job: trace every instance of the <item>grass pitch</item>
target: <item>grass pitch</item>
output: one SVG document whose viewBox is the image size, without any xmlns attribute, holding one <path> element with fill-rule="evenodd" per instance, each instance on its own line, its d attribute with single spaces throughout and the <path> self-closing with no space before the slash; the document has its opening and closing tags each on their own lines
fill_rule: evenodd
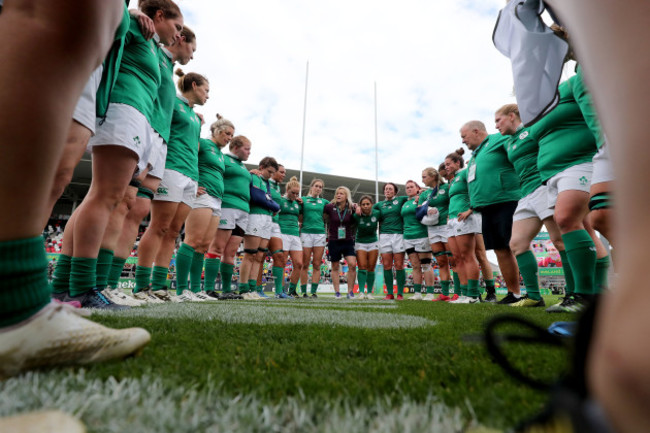
<svg viewBox="0 0 650 433">
<path fill-rule="evenodd" d="M 58 408 L 79 416 L 91 432 L 122 432 L 321 431 L 326 432 L 383 431 L 463 431 L 479 425 L 503 429 L 539 411 L 547 396 L 511 380 L 489 357 L 480 339 L 485 322 L 495 315 L 515 312 L 544 327 L 555 321 L 574 319 L 568 314 L 548 314 L 542 309 L 518 309 L 490 304 L 462 305 L 416 301 L 393 302 L 321 299 L 313 300 L 267 301 L 230 301 L 206 303 L 152 305 L 123 312 L 94 314 L 93 319 L 112 327 L 142 326 L 152 332 L 152 341 L 140 357 L 79 369 L 66 369 L 28 374 L 0 383 L 0 416 L 38 409 Z M 563 350 L 511 345 L 508 349 L 509 358 L 530 375 L 547 380 L 555 379 L 565 370 L 568 354 Z M 555 303 L 555 297 L 546 297 L 547 304 Z"/>
</svg>

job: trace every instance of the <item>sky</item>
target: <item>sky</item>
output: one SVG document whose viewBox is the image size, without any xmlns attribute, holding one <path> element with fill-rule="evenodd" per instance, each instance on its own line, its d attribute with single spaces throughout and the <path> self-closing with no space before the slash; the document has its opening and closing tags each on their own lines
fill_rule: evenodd
<svg viewBox="0 0 650 433">
<path fill-rule="evenodd" d="M 196 32 L 198 48 L 192 61 L 182 70 L 202 73 L 210 80 L 210 98 L 206 105 L 194 109 L 204 115 L 209 125 L 218 112 L 235 124 L 237 134 L 246 135 L 252 142 L 251 164 L 268 155 L 290 168 L 299 169 L 303 129 L 306 65 L 309 61 L 305 133 L 304 170 L 367 179 L 375 179 L 375 115 L 374 90 L 376 82 L 379 161 L 379 180 L 400 183 L 412 178 L 418 180 L 422 169 L 429 166 L 437 167 L 448 153 L 462 146 L 458 130 L 468 120 L 484 121 L 490 133 L 494 133 L 494 111 L 504 104 L 515 102 L 509 61 L 494 48 L 490 37 L 503 0 L 414 0 L 390 1 L 236 0 L 225 2 L 210 0 L 178 0 L 187 26 Z M 208 137 L 208 125 L 203 128 L 203 136 Z"/>
</svg>

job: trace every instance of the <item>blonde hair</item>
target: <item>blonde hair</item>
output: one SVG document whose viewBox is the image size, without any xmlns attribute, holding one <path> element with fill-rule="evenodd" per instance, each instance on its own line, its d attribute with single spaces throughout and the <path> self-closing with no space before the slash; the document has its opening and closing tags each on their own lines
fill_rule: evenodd
<svg viewBox="0 0 650 433">
<path fill-rule="evenodd" d="M 520 120 L 520 115 L 517 104 L 506 104 L 499 108 L 496 112 L 496 114 L 500 115 L 504 115 L 506 116 L 512 113 L 514 113 L 518 120 L 519 118 Z"/>
<path fill-rule="evenodd" d="M 285 187 L 285 195 L 290 189 L 297 188 L 300 192 L 300 184 L 298 180 L 295 176 L 292 176 L 286 184 Z"/>
<path fill-rule="evenodd" d="M 210 126 L 210 130 L 212 135 L 216 134 L 215 133 L 215 132 L 219 133 L 226 129 L 227 127 L 231 127 L 234 132 L 235 128 L 232 122 L 228 120 L 223 118 L 220 114 L 216 114 L 217 121 L 213 122 Z"/>
<path fill-rule="evenodd" d="M 340 186 L 336 188 L 335 193 L 335 197 L 336 199 L 336 195 L 340 189 L 341 190 L 346 194 L 346 199 L 347 205 L 348 207 L 352 207 L 352 203 L 351 192 L 349 188 L 345 186 Z"/>
</svg>

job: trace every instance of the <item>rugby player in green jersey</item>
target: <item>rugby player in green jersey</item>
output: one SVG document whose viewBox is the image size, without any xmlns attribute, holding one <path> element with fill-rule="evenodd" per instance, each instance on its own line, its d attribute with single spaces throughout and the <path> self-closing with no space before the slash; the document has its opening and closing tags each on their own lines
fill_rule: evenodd
<svg viewBox="0 0 650 433">
<path fill-rule="evenodd" d="M 495 115 L 495 127 L 502 135 L 510 137 L 506 145 L 508 157 L 520 179 L 522 196 L 513 217 L 512 237 L 510 242 L 510 246 L 516 258 L 527 292 L 518 302 L 509 305 L 516 307 L 544 307 L 545 303 L 540 293 L 538 277 L 538 269 L 537 260 L 530 246 L 531 242 L 539 232 L 543 225 L 547 228 L 550 239 L 561 255 L 563 264 L 568 261 L 559 229 L 553 218 L 553 209 L 549 206 L 547 196 L 547 186 L 542 184 L 537 164 L 537 159 L 539 146 L 536 138 L 530 132 L 529 128 L 523 128 L 516 104 L 508 104 L 500 108 Z M 572 281 L 572 275 L 566 279 Z"/>
<path fill-rule="evenodd" d="M 223 180 L 224 166 L 224 157 L 221 149 L 227 145 L 234 134 L 234 127 L 231 122 L 217 114 L 217 121 L 211 125 L 211 139 L 199 139 L 198 167 L 199 171 L 199 190 L 195 199 L 192 204 L 192 208 L 185 222 L 185 238 L 177 254 L 177 262 L 182 247 L 188 256 L 192 253 L 192 260 L 189 268 L 190 278 L 190 293 L 182 293 L 179 300 L 186 301 L 198 300 L 202 301 L 216 297 L 214 290 L 214 281 L 216 274 L 212 274 L 208 280 L 207 266 L 205 285 L 202 290 L 201 285 L 201 275 L 203 270 L 204 256 L 211 240 L 215 236 L 221 213 L 221 204 L 224 188 Z M 187 263 L 189 257 L 185 257 L 184 273 L 187 269 Z M 189 248 L 182 246 L 186 244 Z"/>
<path fill-rule="evenodd" d="M 108 249 L 103 247 L 98 258 L 97 279 L 99 288 L 105 279 L 107 288 L 102 292 L 117 304 L 130 305 L 134 302 L 139 304 L 143 302 L 125 294 L 117 286 L 126 260 L 130 255 L 139 232 L 140 225 L 145 217 L 149 214 L 154 193 L 157 189 L 164 174 L 164 170 L 174 105 L 176 98 L 176 92 L 173 80 L 173 67 L 176 62 L 184 66 L 191 60 L 196 49 L 196 39 L 192 30 L 184 25 L 180 39 L 170 46 L 161 46 L 158 53 L 160 59 L 161 83 L 158 93 L 152 126 L 157 133 L 153 136 L 154 144 L 149 155 L 147 165 L 138 175 L 136 180 L 141 182 L 140 187 L 130 186 L 126 196 L 131 197 L 135 191 L 135 200 L 127 199 L 128 212 L 124 218 L 121 230 L 117 222 L 109 223 L 109 227 L 116 232 L 112 233 L 105 232 L 105 241 L 112 236 L 118 237 L 110 269 L 105 266 L 100 266 L 101 259 Z M 162 276 L 162 270 L 156 272 L 156 276 Z M 114 211 L 111 218 L 117 218 Z"/>
<path fill-rule="evenodd" d="M 379 245 L 387 294 L 384 300 L 391 300 L 395 299 L 393 292 L 393 281 L 396 280 L 398 289 L 397 300 L 403 300 L 403 292 L 406 281 L 406 273 L 404 269 L 404 255 L 405 251 L 403 235 L 403 221 L 401 215 L 401 206 L 409 199 L 405 196 L 397 196 L 399 189 L 394 183 L 389 182 L 384 187 L 384 194 L 385 200 L 376 203 L 372 208 L 379 210 L 380 214 Z M 395 268 L 395 278 L 393 275 L 393 265 Z"/>
<path fill-rule="evenodd" d="M 476 234 L 481 234 L 481 219 L 479 213 L 474 213 L 470 207 L 470 202 L 467 184 L 467 169 L 464 169 L 464 161 L 462 157 L 465 150 L 461 148 L 445 157 L 445 164 L 450 186 L 449 191 L 450 200 L 449 205 L 449 223 L 450 229 L 448 241 L 455 260 L 455 274 L 458 274 L 458 284 L 454 285 L 454 299 L 449 302 L 458 303 L 474 303 L 479 302 L 479 290 L 478 286 L 479 268 L 476 256 Z"/>
<path fill-rule="evenodd" d="M 607 256 L 606 251 L 595 235 L 588 221 L 588 209 L 590 185 L 593 169 L 593 158 L 597 150 L 596 138 L 586 123 L 574 96 L 571 84 L 575 76 L 560 84 L 558 89 L 560 97 L 559 105 L 531 127 L 531 131 L 537 138 L 539 143 L 538 164 L 542 181 L 547 184 L 547 198 L 554 211 L 554 218 L 562 234 L 566 253 L 575 284 L 575 293 L 567 293 L 561 302 L 548 308 L 548 312 L 573 312 L 581 310 L 597 293 L 597 286 L 595 282 L 595 273 L 597 258 Z"/>
<path fill-rule="evenodd" d="M 279 223 L 281 231 L 281 235 L 283 244 L 282 248 L 284 252 L 284 261 L 285 267 L 289 257 L 291 258 L 292 270 L 290 276 L 288 295 L 295 298 L 299 297 L 297 290 L 297 286 L 300 279 L 303 266 L 303 249 L 300 237 L 300 229 L 299 220 L 301 212 L 300 196 L 300 183 L 294 175 L 285 186 L 285 194 L 282 198 L 280 205 Z"/>
<path fill-rule="evenodd" d="M 239 293 L 246 299 L 252 300 L 268 298 L 263 292 L 258 293 L 256 285 L 258 271 L 262 266 L 262 262 L 268 251 L 267 247 L 272 231 L 272 215 L 279 210 L 279 204 L 272 199 L 269 179 L 278 169 L 278 162 L 273 157 L 264 157 L 259 164 L 257 174 L 252 174 L 250 212 L 244 238 L 244 256 L 240 266 L 239 279 Z"/>
<path fill-rule="evenodd" d="M 124 12 L 121 23 L 116 32 L 112 47 L 101 66 L 96 69 L 84 89 L 82 96 L 77 103 L 64 150 L 58 165 L 49 205 L 50 212 L 44 217 L 48 218 L 54 204 L 70 181 L 74 170 L 86 149 L 89 139 L 95 133 L 96 117 L 102 119 L 106 114 L 109 96 L 113 89 L 120 66 L 124 47 L 124 40 L 131 24 L 131 15 L 136 17 L 142 33 L 147 40 L 152 38 L 155 31 L 155 26 L 153 20 L 139 10 L 128 11 L 124 4 Z M 65 226 L 62 252 L 58 258 L 53 281 L 53 297 L 60 300 L 64 299 L 68 295 L 70 279 L 70 270 L 72 247 L 71 237 L 74 230 L 75 217 L 70 219 Z M 100 247 L 97 266 L 97 287 L 100 291 L 106 285 L 102 280 L 103 271 L 107 269 L 109 265 L 104 266 L 110 259 L 110 251 Z M 103 294 L 116 303 L 122 303 L 126 305 L 140 305 L 139 301 L 132 300 L 120 291 L 119 302 L 104 291 Z M 112 226 L 109 221 L 107 229 Z"/>
<path fill-rule="evenodd" d="M 134 297 L 145 301 L 150 299 L 150 293 L 145 293 L 149 288 L 152 266 L 154 269 L 153 294 L 163 301 L 172 300 L 167 291 L 167 274 L 177 238 L 195 200 L 198 186 L 199 170 L 198 158 L 201 121 L 192 108 L 197 105 L 202 105 L 207 101 L 209 93 L 209 84 L 206 78 L 196 73 L 184 74 L 181 70 L 177 70 L 178 79 L 178 88 L 181 93 L 175 101 L 163 178 L 154 196 L 152 203 L 152 219 L 138 247 L 138 265 L 136 269 L 136 287 L 134 291 Z M 176 271 L 177 279 L 176 296 L 181 296 L 188 287 L 187 280 L 194 252 L 194 248 L 186 243 L 179 248 L 176 259 Z M 186 297 L 192 295 L 187 292 Z"/>
<path fill-rule="evenodd" d="M 91 138 L 88 145 L 93 155 L 93 177 L 89 192 L 73 214 L 73 229 L 70 270 L 70 297 L 86 305 L 101 308 L 116 308 L 114 304 L 96 288 L 97 263 L 99 254 L 112 212 L 127 213 L 122 209 L 124 198 L 132 191 L 128 188 L 139 161 L 147 157 L 152 135 L 156 134 L 151 125 L 152 117 L 161 77 L 157 47 L 154 40 L 146 40 L 140 29 L 136 18 L 132 17 L 129 29 L 125 37 L 125 46 L 119 70 L 104 119 L 97 123 L 96 135 Z M 161 42 L 168 44 L 179 38 L 183 23 L 183 18 L 177 5 L 171 1 L 154 2 L 142 1 L 139 7 L 153 20 Z M 113 252 L 115 246 L 106 250 Z"/>
<path fill-rule="evenodd" d="M 279 211 L 272 216 L 272 224 L 271 237 L 269 241 L 268 248 L 273 261 L 271 273 L 274 283 L 275 293 L 275 297 L 281 299 L 288 299 L 289 297 L 283 290 L 284 269 L 285 265 L 282 243 L 281 230 L 279 224 Z M 282 196 L 281 189 L 281 185 L 286 175 L 286 169 L 282 164 L 278 164 L 278 170 L 269 180 L 271 191 L 271 197 L 276 203 L 280 204 Z M 256 288 L 259 295 L 262 290 L 263 266 L 260 266 L 257 277 Z M 258 252 L 258 261 L 263 262 L 265 255 L 263 252 Z"/>
<path fill-rule="evenodd" d="M 377 230 L 380 218 L 380 214 L 379 210 L 373 208 L 373 202 L 372 197 L 368 195 L 363 195 L 359 201 L 360 213 L 355 213 L 353 217 L 357 226 L 355 242 L 355 248 L 358 266 L 357 278 L 358 282 L 360 299 L 374 299 L 373 293 L 374 289 L 375 273 L 379 252 Z M 364 293 L 366 284 L 367 284 L 367 293 Z"/>
<path fill-rule="evenodd" d="M 650 413 L 647 402 L 650 385 L 650 352 L 644 344 L 650 324 L 650 291 L 643 270 L 647 265 L 647 256 L 650 227 L 645 219 L 650 210 L 647 190 L 649 182 L 647 132 L 647 103 L 650 97 L 648 78 L 650 59 L 646 54 L 650 31 L 650 2 L 639 2 L 621 7 L 620 3 L 601 0 L 577 0 L 569 2 L 551 0 L 554 10 L 571 31 L 572 41 L 589 78 L 588 82 L 611 149 L 615 173 L 629 173 L 618 177 L 615 183 L 616 205 L 615 210 L 618 223 L 614 226 L 617 255 L 617 288 L 604 296 L 598 307 L 594 331 L 586 364 L 588 396 L 590 403 L 600 405 L 609 425 L 615 431 L 625 433 L 629 432 L 650 431 Z M 619 24 L 611 31 L 602 31 L 613 23 Z"/>
<path fill-rule="evenodd" d="M 422 283 L 425 282 L 427 290 L 433 291 L 433 285 L 435 276 L 431 267 L 431 250 L 428 238 L 427 226 L 423 225 L 416 217 L 416 211 L 419 207 L 418 200 L 419 202 L 420 187 L 414 180 L 408 180 L 405 185 L 405 190 L 408 200 L 402 205 L 401 214 L 404 225 L 403 233 L 405 250 L 408 255 L 412 268 L 413 285 L 414 295 L 409 298 L 411 300 L 423 300 L 422 291 Z"/>
<path fill-rule="evenodd" d="M 449 195 L 449 184 L 443 183 L 441 174 L 433 167 L 427 167 L 422 172 L 422 178 L 423 184 L 430 188 L 420 193 L 418 204 L 421 205 L 427 204 L 430 209 L 429 214 L 437 213 L 438 217 L 438 222 L 434 225 L 427 225 L 428 242 L 438 265 L 442 293 L 438 297 L 434 297 L 433 285 L 427 287 L 427 294 L 423 299 L 429 301 L 449 301 L 450 273 L 448 255 L 451 254 L 448 244 L 449 227 L 447 223 L 448 219 Z"/>
<path fill-rule="evenodd" d="M 310 184 L 308 196 L 302 197 L 301 211 L 302 217 L 300 236 L 302 244 L 303 254 L 303 267 L 300 280 L 302 296 L 306 299 L 307 295 L 308 269 L 310 262 L 312 266 L 311 295 L 316 295 L 321 273 L 321 265 L 326 243 L 326 236 L 325 227 L 323 219 L 323 210 L 325 206 L 329 201 L 321 197 L 324 186 L 324 182 L 320 179 L 313 179 Z"/>
<path fill-rule="evenodd" d="M 466 123 L 460 128 L 460 135 L 463 142 L 473 154 L 467 165 L 468 172 L 467 178 L 471 209 L 481 213 L 482 223 L 481 229 L 486 249 L 494 250 L 509 293 L 497 303 L 510 304 L 518 301 L 520 295 L 519 272 L 516 260 L 509 246 L 512 230 L 512 218 L 521 194 L 518 178 L 503 146 L 507 139 L 500 134 L 488 134 L 485 126 L 482 122 L 474 120 Z M 496 300 L 495 292 L 488 292 L 486 300 Z"/>
<path fill-rule="evenodd" d="M 248 225 L 248 218 L 250 210 L 250 185 L 252 177 L 244 163 L 249 158 L 251 150 L 251 143 L 245 136 L 236 136 L 229 142 L 229 152 L 225 154 L 224 171 L 224 189 L 221 216 L 217 232 L 208 249 L 208 256 L 221 257 L 222 261 L 220 267 L 221 283 L 223 292 L 219 299 L 241 299 L 241 295 L 233 294 L 231 288 L 235 257 Z"/>
<path fill-rule="evenodd" d="M 6 84 L 19 77 L 30 85 L 6 85 L 0 97 L 3 114 L 0 118 L 0 137 L 3 204 L 10 210 L 0 215 L 0 360 L 0 377 L 4 379 L 28 369 L 53 367 L 60 365 L 80 365 L 122 358 L 138 351 L 151 340 L 149 333 L 143 329 L 113 330 L 89 321 L 68 307 L 51 301 L 47 273 L 47 262 L 41 234 L 43 217 L 48 212 L 47 203 L 58 161 L 64 146 L 75 106 L 93 70 L 101 63 L 110 47 L 124 7 L 123 1 L 90 0 L 80 3 L 62 3 L 47 1 L 7 2 L 0 15 L 0 34 L 6 42 L 0 46 L 1 58 L 0 75 Z M 30 119 L 38 119 L 38 127 L 32 127 Z M 30 167 L 31 173 L 25 177 L 25 167 Z M 64 431 L 60 424 L 52 427 Z"/>
<path fill-rule="evenodd" d="M 225 164 L 225 158 L 223 154 L 223 150 L 228 144 L 235 134 L 235 126 L 231 121 L 223 118 L 217 113 L 217 121 L 210 125 L 210 141 L 216 145 L 215 153 L 218 151 L 217 157 L 221 162 L 218 167 L 224 166 L 221 172 L 221 183 L 216 179 L 216 186 L 221 185 L 221 189 L 215 190 L 215 197 L 219 199 L 219 215 L 216 222 L 218 228 L 221 215 L 221 204 L 225 187 L 223 183 L 224 174 L 226 169 Z M 221 267 L 221 257 L 208 251 L 205 255 L 205 265 L 204 286 L 206 294 L 212 298 L 218 298 L 215 289 L 215 283 Z M 190 285 L 192 285 L 192 280 L 200 280 L 199 266 L 193 260 L 190 275 Z M 207 250 L 210 244 L 216 235 L 216 229 L 212 234 L 206 233 L 206 238 L 203 239 L 203 249 Z M 199 158 L 199 186 L 201 183 L 201 163 Z M 218 178 L 219 174 L 219 170 L 211 172 Z M 201 258 L 195 256 L 196 260 L 200 262 Z"/>
</svg>

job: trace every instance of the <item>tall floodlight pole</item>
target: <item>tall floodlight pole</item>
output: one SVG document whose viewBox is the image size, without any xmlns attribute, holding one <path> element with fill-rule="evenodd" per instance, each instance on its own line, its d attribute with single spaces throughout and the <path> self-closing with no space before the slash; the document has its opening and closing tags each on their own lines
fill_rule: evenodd
<svg viewBox="0 0 650 433">
<path fill-rule="evenodd" d="M 378 185 L 378 129 L 377 122 L 378 124 L 377 117 L 377 86 L 375 81 L 374 86 L 374 102 L 375 124 L 375 196 L 376 194 L 375 201 L 376 203 L 379 202 Z"/>
<path fill-rule="evenodd" d="M 303 119 L 302 142 L 301 152 L 300 169 L 300 176 L 301 194 L 302 196 L 303 174 L 304 153 L 305 143 L 306 119 L 308 87 L 309 65 L 309 61 L 307 61 L 306 66 L 305 86 L 304 99 Z"/>
</svg>

